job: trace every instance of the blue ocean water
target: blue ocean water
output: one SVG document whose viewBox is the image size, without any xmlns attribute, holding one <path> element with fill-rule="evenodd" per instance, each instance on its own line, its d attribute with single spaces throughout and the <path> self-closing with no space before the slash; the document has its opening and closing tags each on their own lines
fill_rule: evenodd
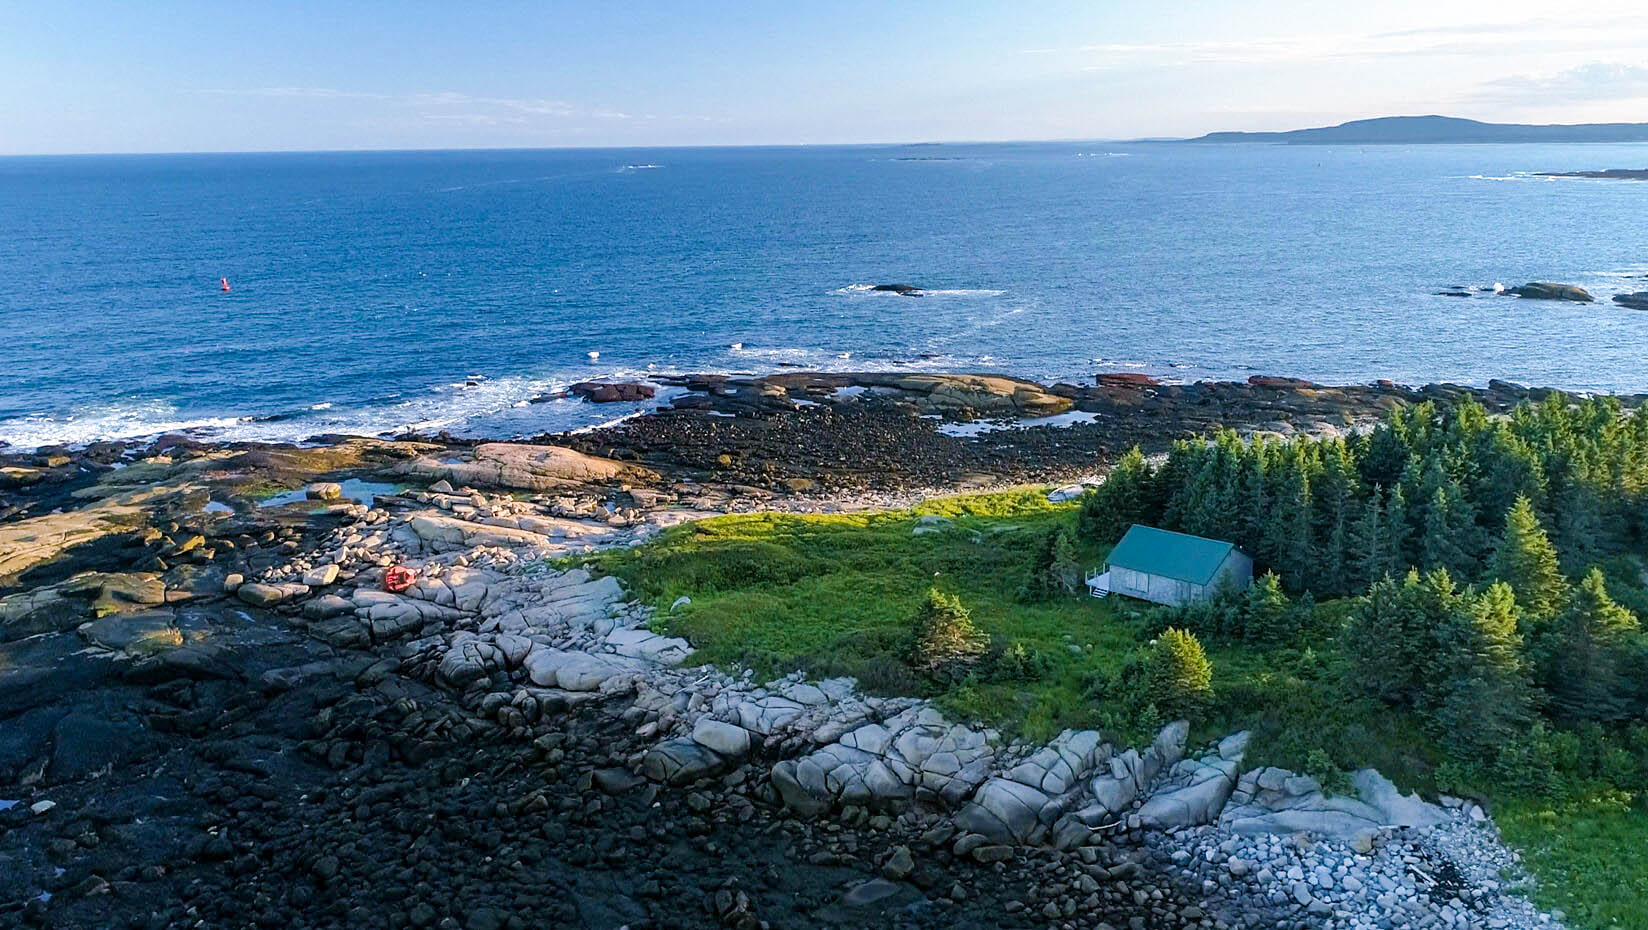
<svg viewBox="0 0 1648 930">
<path fill-rule="evenodd" d="M 224 438 L 299 438 L 326 431 L 373 433 L 412 426 L 500 436 L 592 424 L 626 411 L 568 401 L 525 403 L 574 380 L 665 372 L 805 368 L 999 371 L 1047 379 L 1085 379 L 1102 370 L 1140 370 L 1175 379 L 1284 374 L 1335 382 L 1509 379 L 1578 389 L 1648 391 L 1648 316 L 1606 303 L 1610 294 L 1648 289 L 1648 183 L 1539 179 L 1531 171 L 1648 166 L 1648 145 L 1343 147 L 1085 143 L 1011 145 L 128 156 L 0 159 L 0 439 L 19 447 L 194 428 Z M 1436 294 L 1448 286 L 1483 288 L 1532 280 L 1576 282 L 1604 299 L 1592 306 Z M 884 281 L 922 285 L 929 296 L 910 299 L 863 289 Z"/>
</svg>

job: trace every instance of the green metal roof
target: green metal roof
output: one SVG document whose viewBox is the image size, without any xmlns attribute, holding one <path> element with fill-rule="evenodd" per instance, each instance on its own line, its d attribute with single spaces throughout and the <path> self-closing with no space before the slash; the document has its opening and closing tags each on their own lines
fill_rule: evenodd
<svg viewBox="0 0 1648 930">
<path fill-rule="evenodd" d="M 1207 584 L 1235 546 L 1231 543 L 1134 524 L 1110 553 L 1107 561 L 1109 565 L 1196 584 Z"/>
</svg>

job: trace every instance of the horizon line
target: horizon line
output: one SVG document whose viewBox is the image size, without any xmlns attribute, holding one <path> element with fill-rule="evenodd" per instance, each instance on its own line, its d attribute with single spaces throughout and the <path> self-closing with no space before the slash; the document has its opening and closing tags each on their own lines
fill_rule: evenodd
<svg viewBox="0 0 1648 930">
<path fill-rule="evenodd" d="M 159 157 L 203 155 L 350 154 L 369 154 L 471 152 L 591 151 L 717 149 L 858 148 L 932 146 L 1102 143 L 1119 144 L 1168 143 L 1190 141 L 1194 136 L 1178 137 L 1106 138 L 1067 137 L 1008 139 L 966 139 L 854 142 L 674 143 L 628 145 L 471 146 L 250 149 L 146 150 L 0 153 L 0 159 L 108 157 Z"/>
<path fill-rule="evenodd" d="M 1130 138 L 1070 137 L 966 139 L 840 142 L 669 143 L 633 145 L 561 145 L 314 148 L 81 151 L 77 152 L 28 152 L 0 153 L 0 159 L 127 157 L 166 157 L 220 155 L 453 153 L 462 152 L 633 151 L 721 149 L 859 148 L 961 145 L 1104 144 L 1156 144 L 1204 141 L 1217 136 L 1279 136 L 1325 129 L 1337 129 L 1354 124 L 1396 120 L 1440 119 L 1506 128 L 1580 128 L 1634 126 L 1648 126 L 1648 122 L 1560 123 L 1504 123 L 1432 113 L 1360 117 L 1328 125 L 1282 130 L 1209 130 L 1199 135 L 1134 137 Z M 1546 144 L 1542 143 L 1510 143 L 1493 140 L 1425 144 Z M 1625 140 L 1604 142 L 1564 141 L 1559 144 L 1640 144 Z M 1388 143 L 1367 141 L 1336 144 L 1358 145 L 1379 144 L 1421 144 L 1412 141 Z"/>
</svg>

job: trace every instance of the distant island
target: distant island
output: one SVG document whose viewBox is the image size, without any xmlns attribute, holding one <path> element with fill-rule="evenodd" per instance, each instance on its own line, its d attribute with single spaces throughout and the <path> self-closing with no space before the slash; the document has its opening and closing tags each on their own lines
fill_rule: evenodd
<svg viewBox="0 0 1648 930">
<path fill-rule="evenodd" d="M 1214 132 L 1185 142 L 1311 144 L 1470 144 L 1493 143 L 1595 143 L 1648 142 L 1648 123 L 1615 123 L 1544 125 L 1488 123 L 1474 120 L 1431 115 L 1376 118 L 1352 121 L 1333 126 L 1278 132 Z"/>
<path fill-rule="evenodd" d="M 1538 177 L 1573 178 L 1615 180 L 1627 180 L 1648 181 L 1648 169 L 1606 169 L 1563 172 L 1539 172 Z"/>
</svg>

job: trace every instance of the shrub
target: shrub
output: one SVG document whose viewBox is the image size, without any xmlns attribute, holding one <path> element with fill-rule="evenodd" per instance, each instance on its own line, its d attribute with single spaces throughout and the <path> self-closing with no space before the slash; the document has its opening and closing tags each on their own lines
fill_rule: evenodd
<svg viewBox="0 0 1648 930">
<path fill-rule="evenodd" d="M 1046 675 L 1050 668 L 1051 664 L 1047 657 L 1033 646 L 1027 646 L 1023 640 L 1013 640 L 992 658 L 990 677 L 997 680 L 1010 681 L 1034 681 Z"/>
<path fill-rule="evenodd" d="M 1354 791 L 1354 787 L 1348 775 L 1325 750 L 1318 747 L 1308 750 L 1303 768 L 1303 773 L 1317 779 L 1327 793 L 1338 795 L 1351 795 Z"/>
<path fill-rule="evenodd" d="M 913 639 L 909 630 L 902 628 L 875 628 L 845 632 L 815 653 L 805 656 L 801 664 L 816 678 L 844 676 L 855 678 L 863 692 L 879 695 L 904 696 L 923 693 L 926 683 L 905 660 L 913 648 Z"/>
<path fill-rule="evenodd" d="M 1022 601 L 1031 602 L 1047 600 L 1076 593 L 1082 584 L 1081 571 L 1074 546 L 1067 531 L 1060 528 L 1044 535 L 1037 556 L 1030 569 L 1029 576 L 1016 595 Z"/>
<path fill-rule="evenodd" d="M 919 668 L 936 677 L 950 677 L 962 666 L 969 666 L 985 653 L 989 643 L 988 636 L 977 630 L 968 611 L 957 598 L 935 589 L 930 589 L 916 614 L 914 623 L 916 638 L 913 660 Z"/>
<path fill-rule="evenodd" d="M 1194 635 L 1184 630 L 1169 627 L 1151 644 L 1148 664 L 1149 670 L 1148 681 L 1152 702 L 1169 715 L 1187 716 L 1200 712 L 1212 699 L 1212 667 L 1200 643 Z"/>
</svg>

